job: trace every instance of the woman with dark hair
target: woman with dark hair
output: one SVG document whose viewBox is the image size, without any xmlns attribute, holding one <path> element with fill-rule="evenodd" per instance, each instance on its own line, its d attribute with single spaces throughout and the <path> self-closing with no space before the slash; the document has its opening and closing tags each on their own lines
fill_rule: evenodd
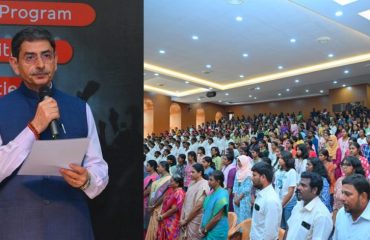
<svg viewBox="0 0 370 240">
<path fill-rule="evenodd" d="M 203 210 L 202 208 L 204 200 L 209 193 L 210 189 L 208 185 L 208 181 L 203 178 L 204 174 L 204 169 L 202 165 L 197 163 L 192 166 L 192 170 L 191 175 L 193 181 L 189 187 L 186 194 L 185 199 L 183 206 L 180 220 L 181 232 L 181 240 L 198 240 L 202 238 L 202 235 L 199 231 L 202 218 L 203 214 Z"/>
<path fill-rule="evenodd" d="M 187 191 L 187 189 L 191 182 L 191 175 L 192 167 L 196 162 L 196 153 L 194 151 L 190 151 L 189 153 L 188 151 L 188 155 L 187 160 L 188 158 L 187 164 L 185 168 L 184 186 L 184 190 Z"/>
<path fill-rule="evenodd" d="M 228 232 L 228 212 L 229 198 L 227 190 L 223 189 L 224 176 L 221 171 L 216 170 L 211 175 L 208 182 L 210 187 L 214 191 L 209 195 L 208 195 L 204 201 L 203 206 L 204 215 L 203 215 L 201 227 L 200 232 L 204 235 L 203 240 L 211 240 L 215 239 L 220 240 L 226 240 Z"/>
<path fill-rule="evenodd" d="M 150 193 L 151 189 L 151 184 L 158 179 L 159 175 L 157 173 L 157 162 L 154 160 L 148 160 L 146 166 L 146 171 L 148 174 L 146 178 L 145 176 L 144 183 L 144 233 L 146 230 L 149 222 L 150 214 L 148 210 L 148 197 Z"/>
<path fill-rule="evenodd" d="M 350 153 L 350 156 L 353 156 L 360 160 L 360 161 L 365 172 L 365 177 L 367 178 L 369 175 L 369 164 L 367 160 L 362 154 L 360 145 L 356 142 L 354 142 L 350 145 L 349 149 Z"/>
<path fill-rule="evenodd" d="M 177 158 L 177 163 L 176 168 L 175 175 L 179 175 L 180 176 L 184 179 L 185 175 L 186 159 L 186 155 L 184 154 L 179 154 Z"/>
<path fill-rule="evenodd" d="M 353 174 L 360 174 L 364 176 L 365 176 L 365 172 L 361 164 L 360 160 L 355 157 L 351 156 L 346 156 L 343 160 L 341 164 L 341 165 L 344 175 L 337 179 L 334 189 L 334 194 L 333 215 L 333 222 L 335 223 L 336 214 L 341 207 L 343 207 L 343 203 L 341 199 L 342 191 L 342 182 L 344 178 Z"/>
<path fill-rule="evenodd" d="M 229 203 L 233 203 L 233 196 L 232 192 L 236 173 L 236 167 L 234 163 L 233 162 L 233 155 L 229 154 L 227 155 L 223 155 L 222 158 L 223 168 L 222 166 L 222 171 L 224 175 L 224 188 L 228 191 L 229 197 Z M 233 204 L 230 204 L 229 207 L 229 211 L 233 212 L 234 211 L 233 206 Z"/>
<path fill-rule="evenodd" d="M 161 213 L 157 219 L 159 223 L 157 234 L 157 240 L 175 240 L 179 239 L 180 235 L 180 217 L 185 196 L 185 192 L 183 189 L 183 180 L 180 176 L 176 175 L 171 178 L 169 188 L 164 195 Z"/>
<path fill-rule="evenodd" d="M 279 169 L 275 173 L 275 180 L 274 184 L 275 186 L 275 190 L 279 197 L 282 203 L 283 211 L 282 219 L 281 224 L 281 228 L 286 229 L 287 227 L 287 222 L 290 217 L 292 210 L 296 203 L 296 198 L 294 194 L 297 183 L 297 173 L 294 168 L 295 162 L 290 152 L 286 151 L 282 151 L 280 155 L 279 162 Z"/>
<path fill-rule="evenodd" d="M 197 152 L 197 163 L 202 163 L 203 158 L 206 156 L 205 153 L 205 148 L 203 147 L 198 147 Z"/>
<path fill-rule="evenodd" d="M 297 149 L 295 163 L 295 169 L 297 173 L 297 182 L 301 181 L 300 180 L 300 176 L 302 172 L 306 171 L 306 166 L 308 157 L 308 153 L 307 148 L 305 144 L 299 144 L 298 146 L 297 144 Z"/>
<path fill-rule="evenodd" d="M 330 212 L 332 212 L 332 209 L 330 197 L 330 183 L 329 185 L 330 180 L 328 175 L 326 169 L 321 161 L 317 158 L 309 158 L 307 162 L 306 170 L 309 172 L 315 172 L 319 174 L 322 178 L 323 182 L 323 186 L 319 196 L 322 202 L 323 202 Z"/>
<path fill-rule="evenodd" d="M 212 158 L 208 156 L 205 156 L 202 161 L 202 165 L 204 168 L 204 177 L 207 181 L 208 180 L 210 175 L 212 174 L 215 169 L 214 164 L 212 161 Z"/>
<path fill-rule="evenodd" d="M 316 158 L 317 156 L 317 155 L 314 149 L 313 148 L 313 142 L 310 140 L 306 140 L 305 143 L 308 154 L 308 158 Z"/>
<path fill-rule="evenodd" d="M 170 175 L 173 176 L 175 174 L 176 170 L 176 166 L 177 162 L 176 161 L 176 157 L 173 155 L 168 155 L 166 160 L 167 160 L 168 163 L 170 167 L 169 170 Z"/>
<path fill-rule="evenodd" d="M 161 161 L 158 166 L 157 170 L 161 177 L 157 180 L 152 183 L 150 187 L 150 193 L 149 198 L 148 209 L 151 213 L 151 215 L 147 231 L 145 240 L 157 240 L 158 221 L 158 217 L 160 214 L 162 207 L 163 197 L 165 193 L 169 188 L 170 182 L 171 177 L 169 173 L 169 164 L 165 161 Z"/>
<path fill-rule="evenodd" d="M 261 159 L 263 157 L 267 157 L 269 156 L 269 152 L 267 142 L 264 140 L 260 140 L 258 143 L 259 149 L 262 156 L 261 155 Z"/>
<path fill-rule="evenodd" d="M 340 167 L 340 165 L 342 157 L 341 157 L 343 153 L 342 153 L 338 143 L 337 139 L 335 135 L 330 135 L 327 139 L 326 150 L 327 148 L 330 157 L 333 163 L 334 164 L 336 165 L 335 172 L 335 178 L 338 179 L 342 174 Z"/>
<path fill-rule="evenodd" d="M 334 189 L 335 181 L 336 181 L 334 173 L 335 171 L 336 165 L 333 164 L 330 159 L 328 151 L 325 149 L 323 149 L 319 151 L 319 160 L 322 161 L 322 162 L 325 167 L 330 180 L 330 194 L 333 195 L 334 193 Z"/>
<path fill-rule="evenodd" d="M 220 155 L 220 152 L 218 147 L 212 147 L 211 150 L 212 161 L 215 165 L 216 170 L 221 170 L 222 162 Z"/>
</svg>

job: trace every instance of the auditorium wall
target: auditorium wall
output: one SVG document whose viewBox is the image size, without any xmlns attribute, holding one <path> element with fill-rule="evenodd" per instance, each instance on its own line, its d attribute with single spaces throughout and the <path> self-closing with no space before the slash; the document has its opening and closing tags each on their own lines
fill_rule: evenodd
<svg viewBox="0 0 370 240">
<path fill-rule="evenodd" d="M 336 104 L 347 103 L 360 102 L 369 108 L 370 104 L 369 106 L 370 95 L 369 84 L 361 84 L 359 85 L 355 85 L 350 87 L 340 88 L 333 89 L 329 90 L 329 99 L 331 105 Z"/>
</svg>

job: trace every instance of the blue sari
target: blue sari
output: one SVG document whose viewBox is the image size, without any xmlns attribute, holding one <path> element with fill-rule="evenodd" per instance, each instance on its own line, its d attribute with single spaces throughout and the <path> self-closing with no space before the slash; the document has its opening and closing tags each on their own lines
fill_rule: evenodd
<svg viewBox="0 0 370 240">
<path fill-rule="evenodd" d="M 201 226 L 203 228 L 218 214 L 222 208 L 223 213 L 222 217 L 211 230 L 209 230 L 205 237 L 202 238 L 205 240 L 226 240 L 228 232 L 228 216 L 229 198 L 228 191 L 221 187 L 220 186 L 217 190 L 210 195 L 205 198 L 203 205 L 204 213 Z"/>
</svg>

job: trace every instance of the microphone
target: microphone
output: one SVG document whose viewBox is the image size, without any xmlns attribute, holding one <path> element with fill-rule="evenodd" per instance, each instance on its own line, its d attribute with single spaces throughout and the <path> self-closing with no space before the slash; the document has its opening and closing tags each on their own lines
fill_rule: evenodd
<svg viewBox="0 0 370 240">
<path fill-rule="evenodd" d="M 39 93 L 39 97 L 40 101 L 42 101 L 52 96 L 51 90 L 48 86 L 44 86 L 40 88 Z M 49 126 L 51 133 L 53 139 L 57 139 L 59 134 L 58 128 L 58 124 L 56 119 L 55 119 L 50 122 Z"/>
</svg>

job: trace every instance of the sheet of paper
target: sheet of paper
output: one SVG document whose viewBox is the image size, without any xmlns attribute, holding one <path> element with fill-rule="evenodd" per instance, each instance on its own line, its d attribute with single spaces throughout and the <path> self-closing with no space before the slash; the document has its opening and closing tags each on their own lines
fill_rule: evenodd
<svg viewBox="0 0 370 240">
<path fill-rule="evenodd" d="M 89 142 L 89 138 L 80 138 L 78 139 L 48 140 L 37 141 L 33 144 L 31 152 L 24 162 L 19 171 L 17 175 L 34 175 L 57 176 L 62 176 L 59 172 L 59 168 L 65 168 L 70 169 L 69 164 L 73 163 L 79 165 L 81 165 L 83 158 L 86 153 Z"/>
</svg>

